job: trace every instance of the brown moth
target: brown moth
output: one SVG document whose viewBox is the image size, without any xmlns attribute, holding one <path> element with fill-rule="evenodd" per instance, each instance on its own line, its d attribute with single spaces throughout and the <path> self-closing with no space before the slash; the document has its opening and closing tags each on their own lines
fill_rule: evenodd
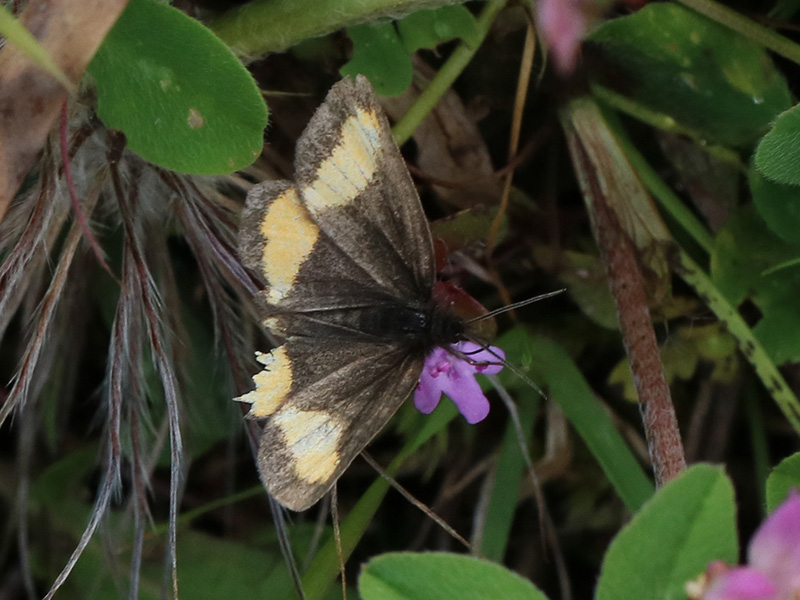
<svg viewBox="0 0 800 600">
<path fill-rule="evenodd" d="M 345 79 L 334 86 L 298 141 L 294 181 L 264 182 L 251 189 L 242 218 L 240 253 L 246 266 L 262 273 L 267 284 L 258 297 L 264 325 L 284 342 L 269 353 L 256 355 L 264 369 L 254 376 L 255 389 L 237 399 L 252 404 L 248 417 L 266 419 L 257 462 L 264 486 L 283 506 L 302 511 L 318 501 L 415 389 L 427 355 L 437 346 L 464 339 L 464 322 L 433 301 L 435 270 L 430 230 L 418 196 L 385 117 L 366 78 L 359 76 L 355 80 Z"/>
</svg>

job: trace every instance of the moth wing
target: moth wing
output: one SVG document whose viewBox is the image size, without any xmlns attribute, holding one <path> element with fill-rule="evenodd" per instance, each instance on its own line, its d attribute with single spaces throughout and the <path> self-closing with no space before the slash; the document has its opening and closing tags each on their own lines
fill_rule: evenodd
<svg viewBox="0 0 800 600">
<path fill-rule="evenodd" d="M 244 264 L 263 276 L 267 284 L 260 297 L 265 301 L 265 315 L 315 313 L 340 309 L 350 309 L 376 305 L 395 298 L 392 292 L 378 285 L 372 275 L 356 260 L 321 230 L 302 202 L 294 184 L 288 181 L 274 181 L 258 184 L 248 193 L 247 202 L 241 216 L 239 252 Z"/>
<path fill-rule="evenodd" d="M 415 187 L 393 137 L 387 120 L 367 79 L 359 75 L 355 80 L 345 78 L 333 87 L 298 141 L 295 165 L 296 184 L 301 200 L 321 231 L 381 287 L 394 296 L 402 298 L 429 299 L 435 275 L 430 231 Z"/>
<path fill-rule="evenodd" d="M 240 215 L 239 238 L 239 254 L 245 266 L 260 273 L 264 272 L 264 253 L 267 239 L 263 230 L 265 218 L 273 202 L 293 188 L 292 182 L 284 180 L 278 181 L 265 181 L 254 186 L 248 194 L 246 204 Z M 286 231 L 291 231 L 288 226 Z"/>
<path fill-rule="evenodd" d="M 335 85 L 298 142 L 295 182 L 275 182 L 258 185 L 250 192 L 243 217 L 239 251 L 247 266 L 262 273 L 268 283 L 263 293 L 265 324 L 288 339 L 282 346 L 259 358 L 266 368 L 255 376 L 256 389 L 239 399 L 251 403 L 251 416 L 267 418 L 259 450 L 259 468 L 265 487 L 284 505 L 298 511 L 313 505 L 333 484 L 361 450 L 379 432 L 416 385 L 425 358 L 399 341 L 378 342 L 347 326 L 352 320 L 335 321 L 349 309 L 422 305 L 430 302 L 435 274 L 431 236 L 417 193 L 369 83 L 361 76 L 355 81 L 345 80 Z"/>
<path fill-rule="evenodd" d="M 424 359 L 399 345 L 350 342 L 345 350 L 340 343 L 322 339 L 292 338 L 273 353 L 274 361 L 269 364 L 255 390 L 240 399 L 252 403 L 251 416 L 268 416 L 260 443 L 258 465 L 264 486 L 281 504 L 293 510 L 304 510 L 314 504 L 326 493 L 359 453 L 386 424 L 417 384 Z"/>
</svg>

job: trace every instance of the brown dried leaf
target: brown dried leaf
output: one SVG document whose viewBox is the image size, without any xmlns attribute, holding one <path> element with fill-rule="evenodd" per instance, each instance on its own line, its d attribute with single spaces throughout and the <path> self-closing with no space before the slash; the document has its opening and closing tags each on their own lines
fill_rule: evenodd
<svg viewBox="0 0 800 600">
<path fill-rule="evenodd" d="M 46 139 L 67 97 L 67 92 L 57 80 L 38 66 L 24 53 L 13 44 L 7 44 L 0 52 L 0 220 L 4 216 L 10 202 Z M 78 82 L 105 36 L 126 5 L 128 0 L 30 0 L 20 18 L 21 22 L 50 54 L 60 69 L 74 82 Z"/>
<path fill-rule="evenodd" d="M 576 173 L 587 202 L 599 194 L 609 206 L 619 224 L 638 252 L 637 260 L 642 267 L 646 267 L 649 275 L 647 285 L 650 295 L 658 301 L 669 295 L 670 285 L 668 250 L 672 243 L 672 238 L 652 200 L 607 125 L 597 105 L 587 99 L 575 99 L 562 110 L 562 120 Z M 597 221 L 596 206 L 589 204 L 590 217 L 595 226 Z"/>
<path fill-rule="evenodd" d="M 468 113 L 462 101 L 454 91 L 449 90 L 442 98 L 433 112 L 420 124 L 413 136 L 418 148 L 417 165 L 422 171 L 433 176 L 438 180 L 452 182 L 453 186 L 433 185 L 433 189 L 444 201 L 462 208 L 484 205 L 496 204 L 499 200 L 501 189 L 500 180 L 494 177 L 494 170 L 488 150 L 475 122 Z M 414 59 L 415 70 L 413 83 L 404 94 L 391 98 L 382 98 L 382 105 L 392 119 L 396 120 L 405 113 L 428 83 L 434 73 L 431 67 L 419 59 Z"/>
</svg>

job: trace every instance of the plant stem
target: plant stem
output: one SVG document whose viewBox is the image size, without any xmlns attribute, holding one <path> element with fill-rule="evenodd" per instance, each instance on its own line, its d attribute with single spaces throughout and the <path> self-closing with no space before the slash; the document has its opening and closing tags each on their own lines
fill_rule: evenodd
<svg viewBox="0 0 800 600">
<path fill-rule="evenodd" d="M 726 27 L 741 34 L 748 39 L 800 65 L 800 46 L 792 41 L 768 28 L 761 25 L 733 10 L 712 0 L 677 0 L 682 4 Z"/>
<path fill-rule="evenodd" d="M 230 10 L 206 22 L 207 26 L 239 56 L 257 58 L 272 52 L 281 52 L 307 39 L 322 36 L 342 28 L 383 18 L 394 18 L 423 9 L 431 9 L 458 2 L 458 0 L 316 0 L 310 3 L 293 0 L 256 0 Z"/>
<path fill-rule="evenodd" d="M 735 338 L 741 351 L 794 429 L 800 434 L 800 403 L 764 348 L 754 335 L 750 328 L 738 312 L 711 282 L 708 276 L 682 249 L 678 255 L 675 270 L 699 295 Z"/>
<path fill-rule="evenodd" d="M 462 42 L 454 51 L 425 89 L 405 114 L 394 126 L 393 132 L 398 145 L 402 145 L 412 136 L 415 129 L 434 108 L 444 94 L 451 86 L 474 56 L 487 34 L 497 14 L 505 5 L 505 0 L 490 0 L 483 9 L 478 19 L 479 42 L 470 47 Z"/>
<path fill-rule="evenodd" d="M 670 187 L 666 184 L 637 149 L 616 117 L 613 113 L 604 112 L 604 116 L 619 145 L 644 185 L 658 201 L 662 209 L 668 213 L 692 238 L 706 253 L 711 254 L 714 242 L 713 237 L 699 220 L 686 206 Z"/>
<path fill-rule="evenodd" d="M 658 344 L 649 311 L 647 298 L 644 288 L 644 278 L 639 265 L 636 250 L 617 220 L 616 215 L 603 196 L 593 189 L 592 206 L 595 216 L 597 240 L 607 269 L 609 282 L 617 309 L 623 339 L 629 359 L 629 363 L 638 395 L 656 482 L 660 486 L 675 477 L 686 468 L 681 438 L 668 384 L 663 372 Z"/>
<path fill-rule="evenodd" d="M 663 371 L 658 344 L 649 311 L 644 276 L 640 262 L 641 253 L 664 256 L 665 243 L 671 245 L 671 238 L 648 196 L 592 99 L 579 97 L 562 108 L 561 116 L 572 161 L 592 223 L 593 229 L 617 311 L 622 337 L 639 402 L 656 482 L 659 487 L 679 475 L 686 467 L 682 442 L 668 384 Z M 651 257 L 647 265 L 659 272 L 660 259 Z"/>
</svg>

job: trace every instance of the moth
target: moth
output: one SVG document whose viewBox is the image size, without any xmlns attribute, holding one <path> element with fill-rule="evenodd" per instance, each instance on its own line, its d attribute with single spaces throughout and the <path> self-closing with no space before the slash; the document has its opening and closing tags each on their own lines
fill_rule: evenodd
<svg viewBox="0 0 800 600">
<path fill-rule="evenodd" d="M 304 510 L 317 502 L 412 393 L 419 380 L 425 359 L 437 346 L 446 346 L 465 338 L 465 322 L 434 301 L 435 266 L 431 234 L 419 198 L 386 119 L 366 78 L 361 76 L 336 83 L 297 142 L 294 181 L 262 182 L 250 191 L 241 219 L 240 254 L 245 265 L 262 273 L 267 285 L 257 298 L 264 326 L 283 341 L 274 351 L 256 354 L 264 369 L 254 376 L 255 389 L 237 399 L 250 404 L 249 418 L 266 419 L 258 453 L 258 468 L 267 491 L 290 510 Z"/>
</svg>

